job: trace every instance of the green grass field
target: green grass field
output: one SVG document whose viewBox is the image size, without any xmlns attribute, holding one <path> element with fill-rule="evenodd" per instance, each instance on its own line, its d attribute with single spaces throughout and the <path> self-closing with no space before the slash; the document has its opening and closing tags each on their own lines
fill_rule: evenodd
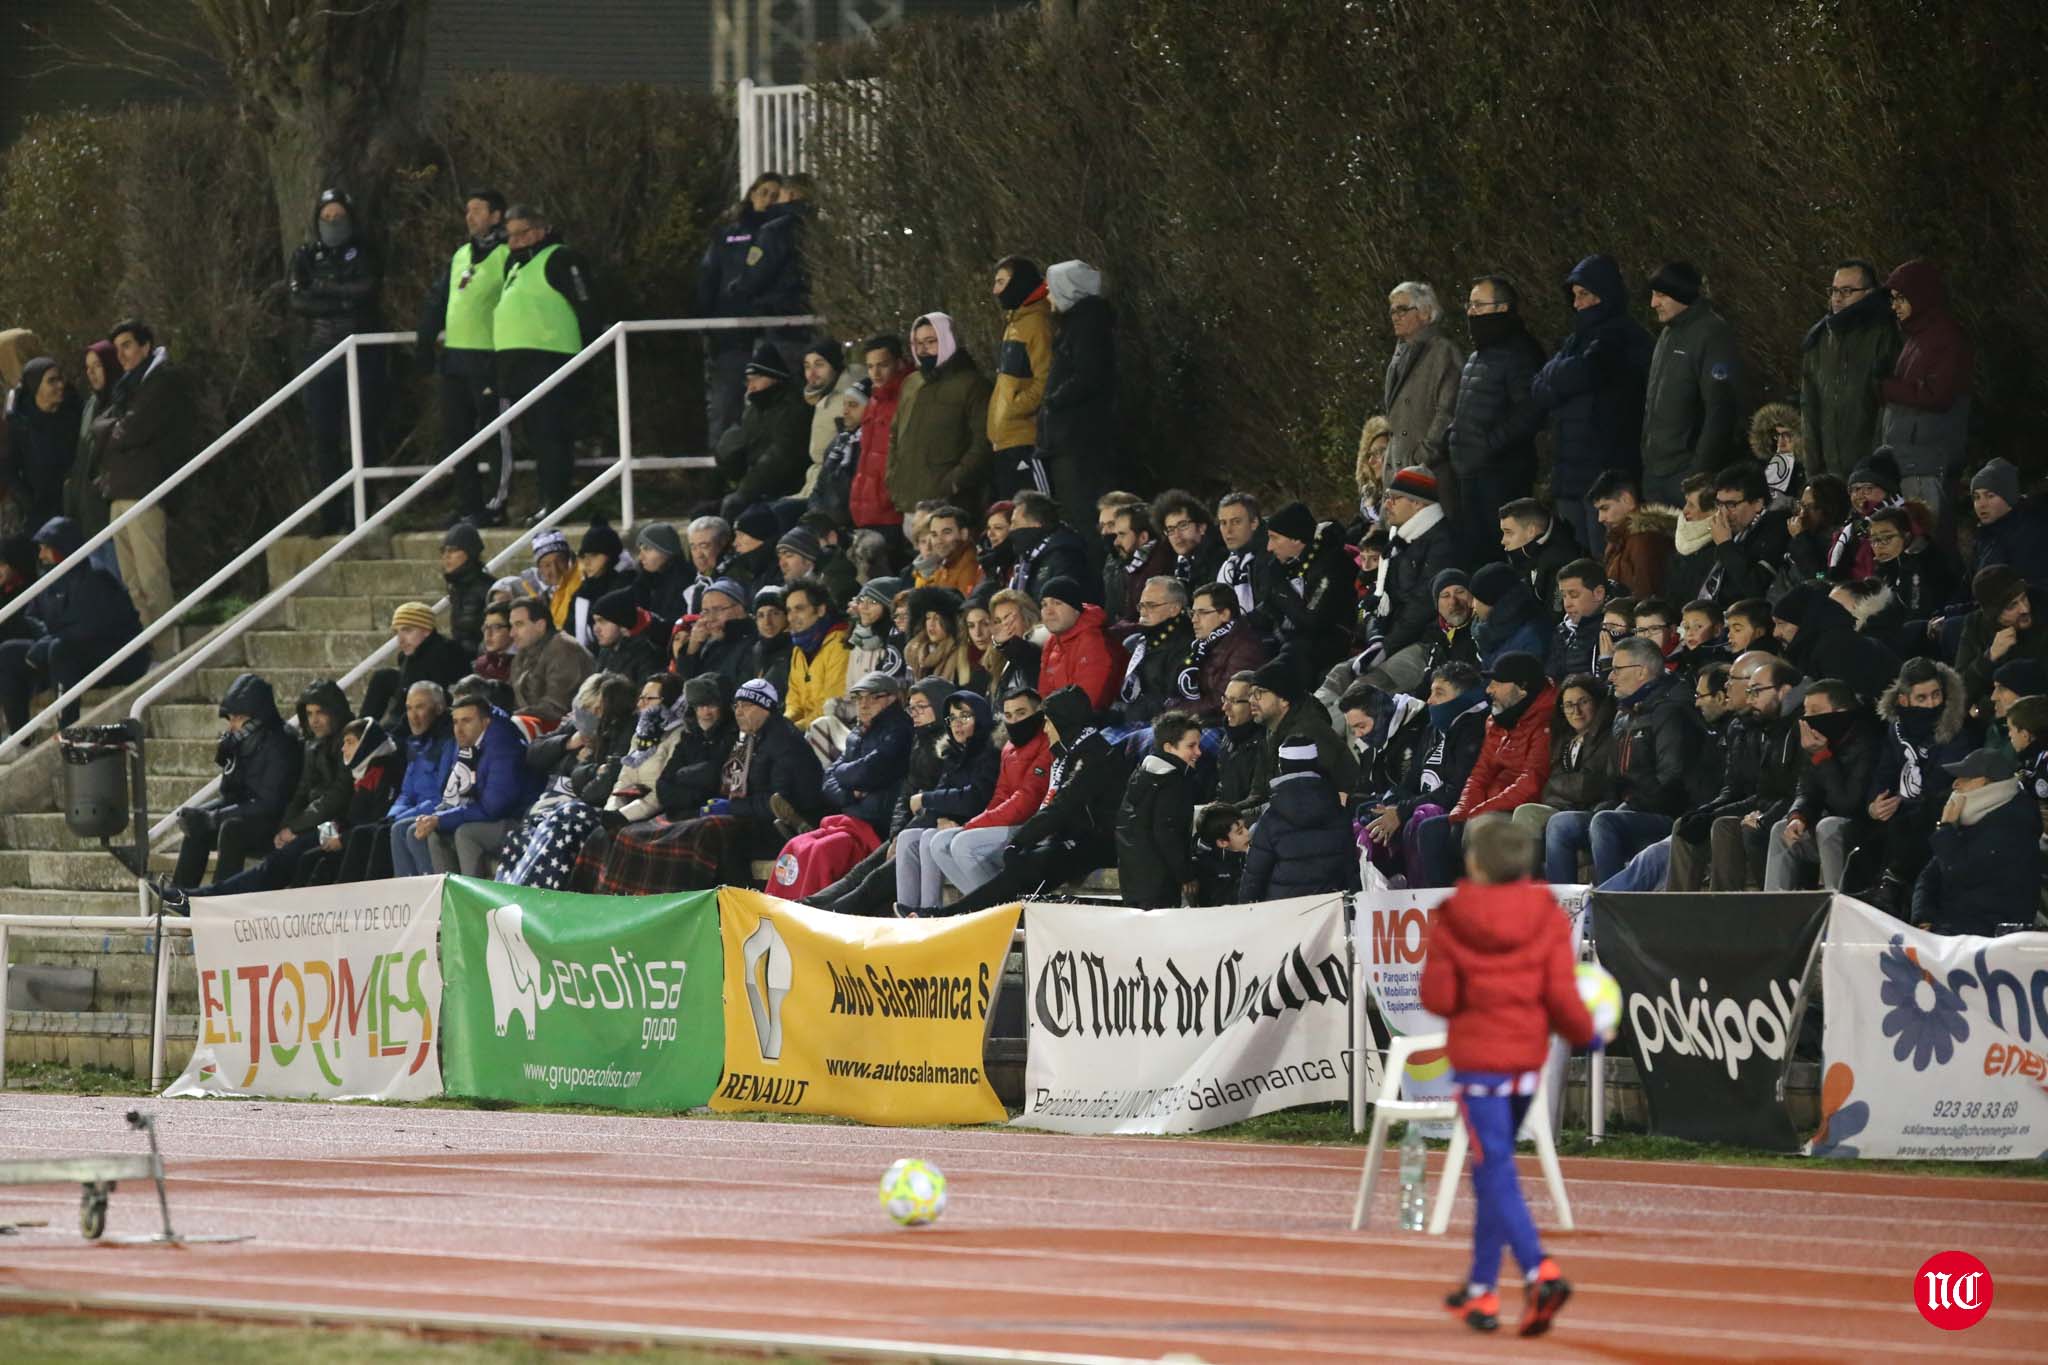
<svg viewBox="0 0 2048 1365">
<path fill-rule="evenodd" d="M 284 1327 L 217 1321 L 0 1313 L 0 1360 L 10 1365 L 279 1365 L 531 1365 L 558 1360 L 565 1347 L 558 1344 L 505 1340 L 447 1340 L 400 1332 L 345 1328 Z M 769 1359 L 757 1354 L 653 1346 L 610 1348 L 569 1348 L 592 1362 L 629 1361 L 639 1365 L 701 1365 Z M 778 1365 L 823 1365 L 820 1356 L 775 1355 Z"/>
</svg>

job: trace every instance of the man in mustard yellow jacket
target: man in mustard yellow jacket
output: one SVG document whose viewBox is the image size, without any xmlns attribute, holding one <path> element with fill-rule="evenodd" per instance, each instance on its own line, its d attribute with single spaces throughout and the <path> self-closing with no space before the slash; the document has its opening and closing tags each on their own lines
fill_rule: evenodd
<svg viewBox="0 0 2048 1365">
<path fill-rule="evenodd" d="M 1006 323 L 998 356 L 993 392 L 988 408 L 988 437 L 993 451 L 992 498 L 1002 501 L 1027 488 L 1051 492 L 1049 476 L 1036 455 L 1038 414 L 1052 362 L 1051 306 L 1041 268 L 1027 257 L 1011 256 L 998 263 L 991 292 L 1005 312 Z"/>
</svg>

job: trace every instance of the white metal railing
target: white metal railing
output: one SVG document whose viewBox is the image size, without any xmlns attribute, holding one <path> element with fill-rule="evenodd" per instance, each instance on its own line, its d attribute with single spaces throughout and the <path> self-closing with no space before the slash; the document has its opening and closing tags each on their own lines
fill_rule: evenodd
<svg viewBox="0 0 2048 1365">
<path fill-rule="evenodd" d="M 5 1005 L 9 967 L 9 935 L 13 930 L 52 935 L 66 935 L 151 934 L 161 929 L 166 936 L 190 938 L 190 920 L 170 918 L 160 921 L 136 917 L 0 914 L 0 1089 L 5 1085 L 7 1010 Z M 160 945 L 156 964 L 151 1042 L 151 1091 L 162 1090 L 170 972 L 169 955 Z"/>
<path fill-rule="evenodd" d="M 740 194 L 744 195 L 761 173 L 770 170 L 787 172 L 811 169 L 805 145 L 805 131 L 813 98 L 809 85 L 761 86 L 750 78 L 741 78 L 736 84 Z"/>
<path fill-rule="evenodd" d="M 627 338 L 635 334 L 810 326 L 823 320 L 809 314 L 757 318 L 634 320 L 615 323 L 520 399 L 509 406 L 374 513 L 358 520 L 357 526 L 155 680 L 131 704 L 129 715 L 140 720 L 151 705 L 171 692 L 222 649 L 265 618 L 320 573 L 356 547 L 465 458 L 469 458 L 536 403 L 604 350 L 613 350 L 619 430 L 617 454 L 594 479 L 524 532 L 489 562 L 496 569 L 539 532 L 554 527 L 616 481 L 621 489 L 622 522 L 629 525 L 634 521 L 633 474 L 636 464 L 708 466 L 710 459 L 636 461 L 633 455 Z M 390 655 L 396 642 L 389 640 L 342 677 L 343 688 L 355 683 Z M 152 845 L 175 825 L 175 810 L 154 823 L 147 837 Z M 185 800 L 203 800 L 219 788 L 217 777 Z M 365 473 L 359 468 L 351 476 L 360 480 Z M 436 605 L 437 612 L 447 604 L 445 596 Z"/>
</svg>

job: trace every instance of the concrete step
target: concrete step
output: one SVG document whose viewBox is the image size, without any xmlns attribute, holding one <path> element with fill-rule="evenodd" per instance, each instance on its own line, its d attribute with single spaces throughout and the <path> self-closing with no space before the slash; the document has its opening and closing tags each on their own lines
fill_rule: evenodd
<svg viewBox="0 0 2048 1365">
<path fill-rule="evenodd" d="M 392 614 L 398 606 L 417 599 L 410 594 L 361 596 L 294 596 L 285 605 L 285 623 L 293 630 L 375 631 L 381 635 L 388 633 Z M 437 601 L 442 592 L 437 591 L 429 601 Z"/>
<path fill-rule="evenodd" d="M 334 668 L 344 672 L 358 663 L 390 638 L 389 631 L 307 630 L 303 631 L 257 630 L 244 637 L 250 666 L 268 676 L 272 670 L 291 668 Z"/>
<path fill-rule="evenodd" d="M 391 537 L 389 557 L 398 560 L 423 560 L 437 563 L 444 532 L 402 532 Z M 486 561 L 513 543 L 523 532 L 517 528 L 484 528 L 480 533 L 484 544 Z M 562 528 L 573 546 L 578 543 L 590 523 L 579 521 Z M 518 567 L 523 568 L 527 565 L 523 562 Z"/>
<path fill-rule="evenodd" d="M 217 749 L 217 735 L 208 737 L 184 739 L 150 738 L 145 746 L 150 774 L 210 777 L 217 771 L 214 760 Z M 222 724 L 215 714 L 213 723 L 217 728 Z"/>
<path fill-rule="evenodd" d="M 152 822 L 177 809 L 217 774 L 217 770 L 203 774 L 177 774 L 152 772 L 147 779 Z"/>
<path fill-rule="evenodd" d="M 134 880 L 130 873 L 110 855 L 97 849 L 93 851 L 60 851 L 26 850 L 0 852 L 0 884 L 25 890 L 132 891 Z M 170 872 L 175 865 L 175 856 L 169 848 L 152 855 L 152 867 L 159 872 Z"/>
<path fill-rule="evenodd" d="M 0 887 L 0 914 L 19 914 L 91 916 L 97 915 L 132 916 L 138 914 L 138 902 L 134 891 L 98 891 L 42 889 Z"/>
<path fill-rule="evenodd" d="M 86 840 L 70 831 L 61 812 L 46 811 L 20 813 L 0 816 L 0 844 L 9 850 L 20 851 L 89 852 L 105 860 L 97 840 Z"/>
<path fill-rule="evenodd" d="M 151 739 L 152 763 L 160 742 L 194 741 L 203 740 L 210 745 L 216 741 L 223 726 L 215 699 L 212 704 L 204 701 L 184 702 L 160 702 L 151 707 L 147 717 L 148 732 Z"/>
<path fill-rule="evenodd" d="M 431 560 L 345 560 L 328 566 L 301 590 L 308 596 L 388 597 L 398 594 L 408 594 L 432 602 L 446 590 L 436 558 Z"/>
<path fill-rule="evenodd" d="M 151 1013 L 147 1008 L 123 1013 L 39 1011 L 11 1011 L 8 1018 L 8 1059 L 11 1066 L 41 1063 L 75 1068 L 94 1067 L 149 1080 Z M 195 1003 L 167 1016 L 166 1049 L 167 1079 L 182 1073 L 195 1047 L 198 1024 Z"/>
<path fill-rule="evenodd" d="M 138 1012 L 146 1016 L 154 1006 L 156 953 L 153 933 L 49 936 L 20 935 L 10 953 L 17 965 L 90 970 L 93 974 L 93 1012 Z M 191 939 L 183 935 L 166 935 L 164 949 L 169 966 L 169 1011 L 176 1014 L 197 1010 L 197 983 Z"/>
</svg>

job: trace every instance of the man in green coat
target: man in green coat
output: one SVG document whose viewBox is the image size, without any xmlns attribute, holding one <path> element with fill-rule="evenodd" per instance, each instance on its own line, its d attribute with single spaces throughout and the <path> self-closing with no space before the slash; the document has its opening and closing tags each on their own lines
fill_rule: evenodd
<svg viewBox="0 0 2048 1365">
<path fill-rule="evenodd" d="M 1652 311 L 1664 325 L 1655 345 L 1646 389 L 1641 447 L 1644 502 L 1677 506 L 1683 502 L 1682 482 L 1693 473 L 1713 474 L 1746 454 L 1742 442 L 1746 435 L 1739 356 L 1733 330 L 1703 298 L 1702 273 L 1690 262 L 1674 261 L 1663 265 L 1650 280 Z"/>
<path fill-rule="evenodd" d="M 1802 344 L 1801 421 L 1803 432 L 1803 457 L 1808 478 L 1823 472 L 1845 477 L 1880 444 L 1881 383 L 1893 373 L 1902 343 L 1887 291 L 1881 288 L 1877 269 L 1868 261 L 1852 258 L 1836 265 L 1828 292 L 1830 313 L 1809 330 Z"/>
<path fill-rule="evenodd" d="M 745 409 L 739 426 L 727 430 L 719 439 L 716 459 L 720 473 L 737 485 L 724 500 L 722 514 L 729 522 L 754 503 L 796 496 L 809 468 L 809 433 L 813 415 L 782 352 L 771 341 L 761 340 L 745 368 Z"/>
<path fill-rule="evenodd" d="M 919 373 L 905 386 L 893 428 L 886 479 L 890 500 L 898 511 L 907 517 L 920 501 L 932 499 L 970 507 L 980 504 L 979 491 L 988 475 L 992 457 L 986 417 L 993 387 L 956 335 L 952 318 L 941 312 L 918 317 L 910 338 Z"/>
</svg>

